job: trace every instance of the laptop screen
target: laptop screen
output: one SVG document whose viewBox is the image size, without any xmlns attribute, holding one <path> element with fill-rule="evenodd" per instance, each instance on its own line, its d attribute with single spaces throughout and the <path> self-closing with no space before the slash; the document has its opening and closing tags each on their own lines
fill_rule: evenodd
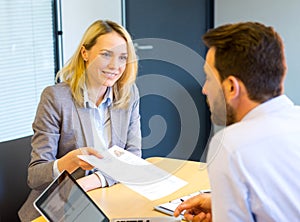
<svg viewBox="0 0 300 222">
<path fill-rule="evenodd" d="M 79 185 L 73 177 L 66 171 L 65 171 L 60 174 L 60 176 L 53 181 L 48 187 L 39 197 L 34 203 L 35 206 L 42 215 L 50 221 L 57 222 L 63 221 L 64 222 L 86 221 L 105 222 L 109 222 L 109 219 L 105 215 Z"/>
</svg>

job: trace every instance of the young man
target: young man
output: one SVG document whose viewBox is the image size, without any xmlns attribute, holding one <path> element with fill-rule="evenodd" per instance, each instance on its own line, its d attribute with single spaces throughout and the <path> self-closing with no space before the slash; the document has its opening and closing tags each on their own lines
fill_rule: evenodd
<svg viewBox="0 0 300 222">
<path fill-rule="evenodd" d="M 202 92 L 207 96 L 210 107 L 213 121 L 217 124 L 226 123 L 227 127 L 217 133 L 210 142 L 207 162 L 212 191 L 212 195 L 199 195 L 184 202 L 178 206 L 175 212 L 175 217 L 184 210 L 186 219 L 190 221 L 220 221 L 224 222 L 247 221 L 298 221 L 300 217 L 300 182 L 298 178 L 300 173 L 300 108 L 294 105 L 283 93 L 283 85 L 286 69 L 283 43 L 280 37 L 272 27 L 267 27 L 260 23 L 246 22 L 224 25 L 209 31 L 202 37 L 209 49 L 207 54 L 204 68 L 207 78 Z"/>
</svg>

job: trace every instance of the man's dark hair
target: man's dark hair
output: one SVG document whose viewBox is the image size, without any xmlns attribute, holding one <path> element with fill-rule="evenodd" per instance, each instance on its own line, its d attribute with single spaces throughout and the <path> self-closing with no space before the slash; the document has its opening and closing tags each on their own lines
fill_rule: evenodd
<svg viewBox="0 0 300 222">
<path fill-rule="evenodd" d="M 241 80 L 245 86 L 247 90 L 249 98 L 258 102 L 263 102 L 269 99 L 277 96 L 282 93 L 282 83 L 285 73 L 286 67 L 285 63 L 283 42 L 278 33 L 271 27 L 267 27 L 262 24 L 255 22 L 242 22 L 244 23 L 228 24 L 212 29 L 203 35 L 203 40 L 207 47 L 216 47 L 215 60 L 215 66 L 220 75 L 221 81 L 225 80 L 230 75 L 234 76 Z"/>
</svg>

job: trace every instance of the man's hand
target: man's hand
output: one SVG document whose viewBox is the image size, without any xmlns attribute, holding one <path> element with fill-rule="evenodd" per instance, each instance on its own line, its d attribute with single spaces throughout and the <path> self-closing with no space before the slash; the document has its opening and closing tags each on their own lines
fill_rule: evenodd
<svg viewBox="0 0 300 222">
<path fill-rule="evenodd" d="M 184 216 L 187 221 L 200 222 L 211 222 L 212 220 L 211 207 L 211 195 L 209 194 L 200 194 L 198 195 L 190 198 L 182 203 L 175 209 L 174 214 L 175 217 L 178 217 L 182 211 L 185 211 Z"/>
</svg>

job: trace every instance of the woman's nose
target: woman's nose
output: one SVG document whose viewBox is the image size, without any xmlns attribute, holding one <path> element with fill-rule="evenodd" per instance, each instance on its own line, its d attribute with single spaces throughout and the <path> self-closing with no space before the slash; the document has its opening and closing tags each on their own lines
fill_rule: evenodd
<svg viewBox="0 0 300 222">
<path fill-rule="evenodd" d="M 118 65 L 118 61 L 116 57 L 112 57 L 108 65 L 109 68 L 112 69 L 116 69 L 117 68 L 119 64 Z"/>
</svg>

